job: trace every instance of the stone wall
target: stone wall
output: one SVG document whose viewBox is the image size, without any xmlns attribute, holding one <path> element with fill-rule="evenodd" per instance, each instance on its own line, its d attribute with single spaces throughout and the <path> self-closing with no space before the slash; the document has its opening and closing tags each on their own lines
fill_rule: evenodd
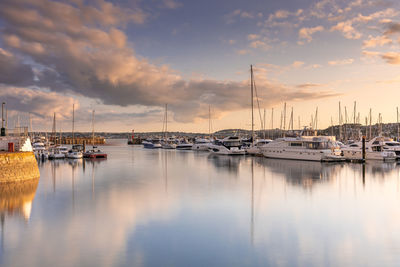
<svg viewBox="0 0 400 267">
<path fill-rule="evenodd" d="M 7 183 L 24 182 L 33 179 L 38 179 L 40 176 L 38 165 L 33 152 L 22 152 L 8 153 L 0 152 L 0 185 Z"/>
</svg>

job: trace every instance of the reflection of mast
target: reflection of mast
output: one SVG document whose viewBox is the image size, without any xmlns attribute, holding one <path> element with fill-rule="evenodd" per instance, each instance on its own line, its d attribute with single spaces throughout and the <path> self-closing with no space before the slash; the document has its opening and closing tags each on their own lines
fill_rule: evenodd
<svg viewBox="0 0 400 267">
<path fill-rule="evenodd" d="M 251 225 L 250 229 L 251 233 L 251 244 L 255 243 L 254 242 L 254 158 L 252 158 L 251 163 L 251 221 Z"/>
<path fill-rule="evenodd" d="M 92 199 L 94 199 L 95 193 L 94 186 L 95 170 L 94 166 L 94 162 L 92 162 Z"/>
<path fill-rule="evenodd" d="M 165 172 L 164 176 L 165 180 L 165 192 L 168 193 L 168 166 L 167 168 L 168 164 L 167 153 L 164 153 L 165 159 Z"/>
<path fill-rule="evenodd" d="M 3 251 L 4 247 L 4 228 L 5 216 L 3 212 L 0 216 L 1 224 L 1 251 Z"/>
<path fill-rule="evenodd" d="M 51 165 L 52 174 L 53 186 L 53 192 L 57 191 L 56 190 L 56 170 L 54 164 L 56 163 L 53 161 Z"/>
<path fill-rule="evenodd" d="M 73 210 L 74 210 L 75 204 L 75 200 L 74 185 L 74 175 L 75 177 L 74 173 L 75 167 L 76 166 L 72 165 L 72 200 Z"/>
</svg>

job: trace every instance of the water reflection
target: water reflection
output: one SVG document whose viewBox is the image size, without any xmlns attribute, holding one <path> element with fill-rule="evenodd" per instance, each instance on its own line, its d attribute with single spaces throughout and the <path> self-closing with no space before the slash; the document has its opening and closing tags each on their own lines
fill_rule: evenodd
<svg viewBox="0 0 400 267">
<path fill-rule="evenodd" d="M 35 198 L 34 207 L 28 230 L 19 224 L 8 224 L 5 230 L 7 234 L 7 247 L 0 262 L 6 266 L 188 266 L 196 265 L 217 266 L 310 266 L 333 265 L 338 266 L 389 265 L 400 260 L 400 233 L 397 229 L 400 222 L 399 166 L 395 164 L 377 163 L 365 164 L 364 177 L 362 164 L 305 162 L 267 159 L 263 158 L 218 156 L 186 151 L 146 150 L 136 147 L 110 147 L 103 149 L 111 156 L 106 160 L 70 160 L 47 162 L 40 166 L 41 178 Z"/>
<path fill-rule="evenodd" d="M 25 220 L 28 221 L 30 217 L 32 205 L 35 195 L 39 180 L 40 179 L 33 179 L 27 181 L 16 183 L 0 184 L 0 214 L 2 217 L 9 216 L 16 216 L 21 217 Z"/>
<path fill-rule="evenodd" d="M 0 184 L 0 208 L 1 240 L 0 255 L 1 256 L 5 247 L 5 230 L 6 218 L 12 218 L 23 219 L 26 223 L 30 219 L 32 207 L 32 203 L 35 197 L 39 179 L 33 179 L 22 182 L 14 183 Z M 2 261 L 0 257 L 0 265 Z"/>
<path fill-rule="evenodd" d="M 245 160 L 245 156 L 235 156 L 223 155 L 209 154 L 207 158 L 210 163 L 218 170 L 216 171 L 225 171 L 236 176 L 238 173 L 241 162 Z"/>
</svg>

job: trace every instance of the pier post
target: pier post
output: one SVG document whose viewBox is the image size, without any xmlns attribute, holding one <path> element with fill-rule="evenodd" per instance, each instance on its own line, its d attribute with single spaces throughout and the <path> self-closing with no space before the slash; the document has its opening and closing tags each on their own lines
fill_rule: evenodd
<svg viewBox="0 0 400 267">
<path fill-rule="evenodd" d="M 362 160 L 365 161 L 366 157 L 366 148 L 365 144 L 366 138 L 365 136 L 362 136 Z"/>
</svg>

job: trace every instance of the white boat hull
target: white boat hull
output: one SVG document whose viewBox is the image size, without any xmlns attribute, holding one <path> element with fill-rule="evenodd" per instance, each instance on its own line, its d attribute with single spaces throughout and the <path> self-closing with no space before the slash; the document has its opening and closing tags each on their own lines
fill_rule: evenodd
<svg viewBox="0 0 400 267">
<path fill-rule="evenodd" d="M 285 147 L 286 148 L 271 147 L 266 148 L 262 148 L 262 155 L 268 158 L 289 159 L 295 160 L 316 161 L 342 161 L 345 159 L 340 156 L 340 152 L 333 152 L 329 149 L 325 150 L 311 150 L 303 149 L 292 149 Z"/>
<path fill-rule="evenodd" d="M 374 160 L 389 161 L 396 160 L 396 155 L 392 152 L 374 152 L 366 151 L 366 160 Z M 343 152 L 344 158 L 348 160 L 362 160 L 362 151 L 358 150 L 345 150 L 344 148 Z"/>
<path fill-rule="evenodd" d="M 209 150 L 212 153 L 220 155 L 245 155 L 246 153 L 246 151 L 237 147 L 232 147 L 228 148 L 224 146 L 214 145 L 210 145 Z"/>
<path fill-rule="evenodd" d="M 192 144 L 194 145 L 190 148 L 193 150 L 198 151 L 209 151 L 209 149 L 211 145 L 211 143 L 203 143 L 199 144 Z"/>
</svg>

